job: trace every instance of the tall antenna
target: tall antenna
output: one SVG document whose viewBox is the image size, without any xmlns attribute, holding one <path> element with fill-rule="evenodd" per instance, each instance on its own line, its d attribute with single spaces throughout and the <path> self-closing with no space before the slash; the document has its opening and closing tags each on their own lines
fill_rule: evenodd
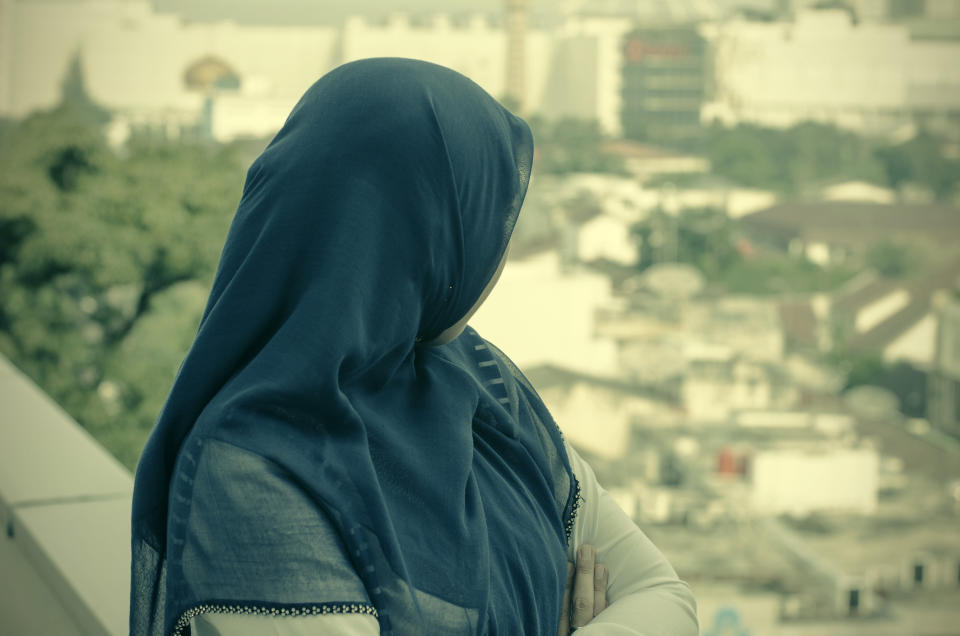
<svg viewBox="0 0 960 636">
<path fill-rule="evenodd" d="M 504 0 L 507 13 L 506 19 L 507 41 L 506 70 L 506 94 L 513 101 L 516 109 L 522 113 L 526 104 L 526 35 L 529 11 L 531 0 Z"/>
</svg>

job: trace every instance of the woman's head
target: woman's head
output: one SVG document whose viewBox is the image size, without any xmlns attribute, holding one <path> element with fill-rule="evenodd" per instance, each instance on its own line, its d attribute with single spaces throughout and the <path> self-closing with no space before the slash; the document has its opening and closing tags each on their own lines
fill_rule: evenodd
<svg viewBox="0 0 960 636">
<path fill-rule="evenodd" d="M 399 366 L 417 355 L 416 341 L 434 342 L 471 313 L 501 262 L 528 185 L 533 151 L 531 130 L 471 80 L 450 69 L 417 60 L 381 58 L 350 62 L 326 74 L 307 90 L 268 147 L 251 165 L 195 341 L 180 369 L 156 430 L 179 426 L 179 434 L 156 434 L 160 461 L 170 461 L 183 435 L 202 412 L 211 416 L 276 402 L 305 413 L 343 413 L 330 402 L 342 398 L 338 388 L 354 382 L 375 388 L 390 382 Z"/>
<path fill-rule="evenodd" d="M 360 321 L 358 333 L 340 336 L 368 340 L 376 347 L 394 347 L 401 342 L 432 341 L 469 313 L 500 264 L 528 184 L 533 140 L 527 126 L 469 79 L 449 69 L 421 61 L 393 58 L 354 61 L 339 67 L 316 82 L 299 101 L 281 131 L 251 167 L 236 220 L 224 252 L 214 296 L 227 290 L 226 285 L 249 264 L 260 263 L 257 269 L 274 272 L 282 289 L 271 304 L 298 308 L 305 300 L 322 312 L 323 302 L 336 297 L 337 310 L 326 319 Z M 384 317 L 390 317 L 389 329 L 383 330 Z"/>
</svg>

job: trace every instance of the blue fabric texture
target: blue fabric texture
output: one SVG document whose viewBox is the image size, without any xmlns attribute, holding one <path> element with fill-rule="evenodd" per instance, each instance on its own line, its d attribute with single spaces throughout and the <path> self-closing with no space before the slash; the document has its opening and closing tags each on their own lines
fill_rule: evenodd
<svg viewBox="0 0 960 636">
<path fill-rule="evenodd" d="M 376 613 L 383 634 L 556 634 L 566 568 L 566 531 L 575 509 L 574 481 L 558 430 L 536 393 L 507 358 L 471 329 L 446 346 L 424 344 L 460 319 L 478 299 L 504 254 L 528 185 L 534 145 L 528 126 L 469 79 L 447 68 L 416 60 L 379 58 L 350 62 L 324 75 L 307 90 L 267 148 L 250 166 L 203 317 L 137 468 L 132 519 L 131 634 L 185 633 L 185 619 L 197 612 L 322 613 L 335 610 Z"/>
</svg>

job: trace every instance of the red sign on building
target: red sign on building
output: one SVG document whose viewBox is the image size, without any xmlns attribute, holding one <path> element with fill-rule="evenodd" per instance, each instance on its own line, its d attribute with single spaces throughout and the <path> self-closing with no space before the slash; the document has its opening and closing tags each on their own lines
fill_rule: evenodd
<svg viewBox="0 0 960 636">
<path fill-rule="evenodd" d="M 648 57 L 673 59 L 686 57 L 690 54 L 687 48 L 678 44 L 646 42 L 639 39 L 634 39 L 627 42 L 625 53 L 626 61 L 633 62 L 639 62 Z"/>
</svg>

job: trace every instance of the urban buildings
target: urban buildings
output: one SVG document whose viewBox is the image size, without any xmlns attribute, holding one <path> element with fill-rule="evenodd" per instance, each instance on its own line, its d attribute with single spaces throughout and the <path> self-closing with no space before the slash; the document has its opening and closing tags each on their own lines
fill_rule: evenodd
<svg viewBox="0 0 960 636">
<path fill-rule="evenodd" d="M 871 243 L 893 235 L 926 242 L 928 253 L 942 256 L 957 239 L 956 207 L 897 202 L 890 191 L 860 184 L 831 188 L 826 202 L 778 202 L 773 192 L 736 188 L 711 174 L 714 165 L 694 153 L 617 139 L 607 146 L 625 159 L 629 176 L 585 174 L 552 179 L 536 175 L 523 217 L 543 220 L 536 237 L 518 252 L 473 325 L 522 364 L 570 439 L 588 453 L 605 483 L 695 587 L 705 631 L 731 628 L 776 635 L 944 633 L 959 621 L 949 594 L 956 594 L 960 550 L 955 529 L 960 497 L 956 444 L 958 391 L 955 261 L 905 281 L 861 277 L 829 293 L 749 298 L 717 292 L 692 265 L 675 263 L 669 235 L 653 266 L 638 275 L 631 226 L 658 209 L 675 216 L 686 208 L 713 206 L 764 239 L 753 246 L 826 266 L 862 258 Z M 870 134 L 904 138 L 914 126 L 955 126 L 957 44 L 942 31 L 888 20 L 915 12 L 904 2 L 856 2 L 856 12 L 795 7 L 766 19 L 745 15 L 679 27 L 643 18 L 610 1 L 602 14 L 572 15 L 552 25 L 525 16 L 519 2 L 513 15 L 354 17 L 337 26 L 269 27 L 185 20 L 136 1 L 33 2 L 0 0 L 0 114 L 16 117 L 57 103 L 59 83 L 74 53 L 78 55 L 91 96 L 115 114 L 110 134 L 117 143 L 139 126 L 173 137 L 197 125 L 215 140 L 270 136 L 311 81 L 341 62 L 376 55 L 407 55 L 451 66 L 529 114 L 595 119 L 609 135 L 643 136 L 670 145 L 690 138 L 699 120 L 786 126 L 812 118 Z M 929 422 L 897 412 L 896 399 L 880 389 L 842 393 L 844 378 L 822 359 L 840 341 L 929 369 Z M 946 17 L 954 4 L 929 2 L 927 12 Z M 44 506 L 25 506 L 21 516 L 44 514 Z M 63 448 L 40 440 L 45 452 Z"/>
<path fill-rule="evenodd" d="M 683 24 L 661 17 L 642 21 L 629 7 L 568 15 L 549 24 L 531 19 L 523 2 L 513 2 L 504 17 L 435 15 L 425 19 L 393 14 L 383 21 L 354 16 L 338 26 L 257 26 L 229 22 L 188 22 L 173 14 L 156 12 L 147 0 L 1 1 L 0 13 L 0 115 L 16 117 L 57 102 L 59 85 L 72 55 L 80 56 L 91 96 L 115 114 L 115 135 L 121 139 L 129 126 L 154 126 L 173 133 L 210 115 L 210 133 L 219 140 L 270 134 L 313 80 L 340 63 L 361 57 L 396 55 L 432 60 L 465 73 L 498 98 L 511 97 L 525 114 L 594 119 L 607 134 L 679 144 L 695 136 L 700 123 L 716 121 L 729 125 L 745 122 L 784 127 L 806 120 L 828 122 L 869 135 L 902 137 L 918 126 L 952 135 L 960 116 L 960 32 L 881 20 L 854 19 L 849 11 L 797 7 L 786 17 L 765 20 L 737 14 L 715 20 L 691 14 Z M 208 56 L 217 57 L 240 78 L 236 89 L 202 96 L 184 84 L 185 71 Z M 944 1 L 941 13 L 954 6 Z"/>
</svg>

